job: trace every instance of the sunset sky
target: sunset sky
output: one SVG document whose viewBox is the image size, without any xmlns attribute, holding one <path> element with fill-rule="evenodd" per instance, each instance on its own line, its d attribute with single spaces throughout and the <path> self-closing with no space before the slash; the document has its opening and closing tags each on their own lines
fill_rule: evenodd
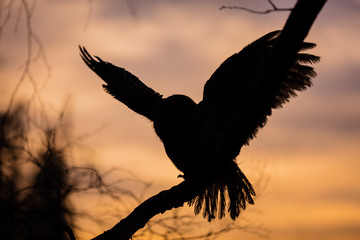
<svg viewBox="0 0 360 240">
<path fill-rule="evenodd" d="M 266 33 L 283 27 L 289 12 L 278 12 L 265 15 L 259 15 L 237 10 L 218 10 L 221 5 L 236 5 L 262 10 L 270 7 L 266 0 L 181 1 L 169 0 L 100 1 L 72 0 L 53 1 L 44 0 L 36 2 L 32 18 L 32 29 L 42 43 L 50 69 L 50 78 L 46 81 L 49 71 L 41 59 L 31 64 L 31 73 L 40 89 L 42 98 L 50 114 L 58 112 L 70 97 L 67 110 L 73 121 L 73 138 L 88 133 L 93 133 L 81 143 L 87 147 L 76 151 L 76 164 L 92 164 L 101 169 L 117 167 L 129 170 L 140 178 L 153 183 L 147 197 L 180 182 L 176 177 L 179 173 L 165 154 L 162 144 L 154 132 L 151 123 L 143 117 L 136 114 L 104 92 L 101 86 L 102 82 L 81 60 L 78 49 L 79 44 L 86 46 L 89 52 L 126 69 L 138 76 L 143 82 L 165 96 L 177 93 L 188 95 L 197 102 L 201 100 L 204 84 L 213 72 L 226 58 Z M 237 161 L 250 180 L 257 181 L 257 169 L 266 168 L 265 173 L 269 178 L 266 189 L 256 201 L 255 206 L 249 208 L 249 217 L 268 230 L 270 239 L 335 239 L 360 239 L 360 4 L 360 0 L 329 0 L 313 25 L 307 40 L 318 44 L 310 53 L 321 56 L 321 61 L 315 67 L 318 75 L 314 80 L 313 87 L 301 93 L 282 108 L 274 112 L 266 126 L 250 144 L 242 149 Z M 22 74 L 27 56 L 27 33 L 24 13 L 19 1 L 13 1 L 11 16 L 0 35 L 0 111 L 6 110 L 11 95 Z M 33 89 L 30 79 L 26 77 L 16 95 L 16 99 L 26 101 L 31 96 Z M 256 235 L 242 231 L 231 234 L 231 239 L 261 239 Z M 280 7 L 292 7 L 295 1 L 273 1 Z M 33 58 L 38 48 L 33 39 Z M 6 18 L 4 6 L 0 23 Z M 99 229 L 93 234 L 98 234 L 107 229 Z M 4 0 L 5 5 L 11 2 Z"/>
</svg>

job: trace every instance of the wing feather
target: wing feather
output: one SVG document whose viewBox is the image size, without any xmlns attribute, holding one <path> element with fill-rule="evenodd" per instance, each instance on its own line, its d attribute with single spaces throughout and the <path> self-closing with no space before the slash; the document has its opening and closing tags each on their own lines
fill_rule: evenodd
<svg viewBox="0 0 360 240">
<path fill-rule="evenodd" d="M 115 66 L 112 64 L 104 61 L 100 58 L 95 56 L 95 60 L 84 47 L 80 47 L 80 56 L 89 68 L 93 70 L 96 74 L 107 83 L 102 86 L 109 94 L 126 105 L 134 111 L 152 120 L 153 120 L 153 111 L 155 104 L 162 99 L 162 95 L 156 92 L 147 86 L 134 75 L 122 68 Z"/>
<path fill-rule="evenodd" d="M 220 145 L 218 143 L 223 142 L 221 152 L 231 152 L 233 158 L 239 154 L 241 146 L 248 143 L 267 122 L 267 117 L 271 115 L 273 109 L 281 107 L 299 92 L 304 90 L 312 85 L 311 79 L 316 75 L 314 69 L 306 64 L 312 64 L 319 61 L 319 57 L 305 53 L 298 53 L 296 59 L 283 79 L 268 79 L 261 76 L 270 57 L 280 31 L 275 31 L 269 33 L 247 46 L 241 51 L 233 55 L 223 62 L 206 83 L 204 87 L 203 99 L 199 104 L 199 108 L 202 115 L 204 131 L 210 131 L 212 135 L 208 138 L 219 142 L 210 144 Z M 316 46 L 312 43 L 303 43 L 300 50 L 307 50 Z"/>
</svg>

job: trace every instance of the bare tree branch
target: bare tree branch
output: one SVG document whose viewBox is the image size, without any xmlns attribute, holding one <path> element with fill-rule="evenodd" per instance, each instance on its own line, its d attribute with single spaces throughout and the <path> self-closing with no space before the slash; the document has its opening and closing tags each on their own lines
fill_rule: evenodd
<svg viewBox="0 0 360 240">
<path fill-rule="evenodd" d="M 20 0 L 18 3 L 18 12 L 16 17 L 16 21 L 14 31 L 18 31 L 17 30 L 22 14 L 22 10 L 25 15 L 25 21 L 27 34 L 26 43 L 27 47 L 26 58 L 21 76 L 15 86 L 11 94 L 9 103 L 6 112 L 9 112 L 13 106 L 15 98 L 20 87 L 24 81 L 28 80 L 32 85 L 33 92 L 27 104 L 31 104 L 35 98 L 43 109 L 44 105 L 41 95 L 39 93 L 46 85 L 51 76 L 52 71 L 49 62 L 48 62 L 45 50 L 41 40 L 33 29 L 32 22 L 32 17 L 34 12 L 36 8 L 36 0 Z M 11 17 L 11 13 L 13 8 L 16 1 L 11 0 L 6 3 L 6 1 L 1 1 L 0 6 L 0 38 L 2 32 L 8 24 Z M 39 86 L 33 75 L 31 70 L 32 64 L 40 59 L 47 73 L 47 75 L 41 86 Z M 5 13 L 5 17 L 1 19 L 3 11 Z"/>
<path fill-rule="evenodd" d="M 270 0 L 268 0 L 268 2 L 271 6 L 273 8 L 260 11 L 262 10 L 256 10 L 244 7 L 238 6 L 224 6 L 224 5 L 219 8 L 219 10 L 230 9 L 230 10 L 233 9 L 246 11 L 255 14 L 267 14 L 272 12 L 289 11 L 290 11 L 294 8 L 279 8 Z"/>
<path fill-rule="evenodd" d="M 12 8 L 13 0 L 11 0 L 6 6 L 6 1 L 1 1 L 0 4 L 0 44 L 1 42 L 2 33 L 4 29 L 11 17 L 11 12 Z M 3 12 L 5 15 L 5 17 L 3 17 Z"/>
<path fill-rule="evenodd" d="M 94 240 L 111 239 L 130 239 L 133 234 L 139 229 L 144 227 L 147 222 L 154 216 L 160 213 L 164 213 L 164 212 L 173 208 L 181 207 L 185 203 L 189 201 L 195 197 L 201 189 L 195 185 L 188 181 L 184 181 L 179 184 L 175 186 L 168 190 L 163 191 L 146 200 L 136 208 L 134 210 L 132 213 L 122 220 L 111 229 L 98 236 L 94 238 Z"/>
</svg>

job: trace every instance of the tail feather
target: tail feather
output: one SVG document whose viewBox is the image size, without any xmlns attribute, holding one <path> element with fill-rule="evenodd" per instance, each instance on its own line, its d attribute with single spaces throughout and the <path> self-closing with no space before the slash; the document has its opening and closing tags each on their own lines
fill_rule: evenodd
<svg viewBox="0 0 360 240">
<path fill-rule="evenodd" d="M 217 216 L 220 219 L 225 216 L 226 207 L 228 207 L 227 211 L 230 213 L 230 217 L 234 220 L 238 217 L 241 211 L 245 209 L 247 204 L 254 204 L 253 196 L 255 196 L 255 192 L 251 184 L 235 162 L 233 161 L 227 169 L 227 174 L 224 174 L 223 177 L 218 179 L 210 184 L 207 184 L 204 188 L 203 192 L 189 202 L 189 206 L 194 206 L 194 213 L 199 214 L 203 209 L 203 217 L 208 219 L 209 222 Z"/>
</svg>

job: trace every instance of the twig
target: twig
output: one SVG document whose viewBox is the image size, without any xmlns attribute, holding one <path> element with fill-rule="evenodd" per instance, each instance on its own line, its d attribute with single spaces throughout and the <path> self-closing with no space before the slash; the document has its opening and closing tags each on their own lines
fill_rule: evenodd
<svg viewBox="0 0 360 240">
<path fill-rule="evenodd" d="M 272 12 L 289 11 L 290 11 L 294 8 L 279 8 L 270 0 L 268 0 L 268 2 L 271 6 L 272 7 L 271 9 L 267 9 L 262 11 L 239 6 L 224 6 L 224 5 L 219 8 L 219 10 L 230 9 L 230 10 L 233 9 L 246 11 L 255 14 L 267 14 Z"/>
</svg>

